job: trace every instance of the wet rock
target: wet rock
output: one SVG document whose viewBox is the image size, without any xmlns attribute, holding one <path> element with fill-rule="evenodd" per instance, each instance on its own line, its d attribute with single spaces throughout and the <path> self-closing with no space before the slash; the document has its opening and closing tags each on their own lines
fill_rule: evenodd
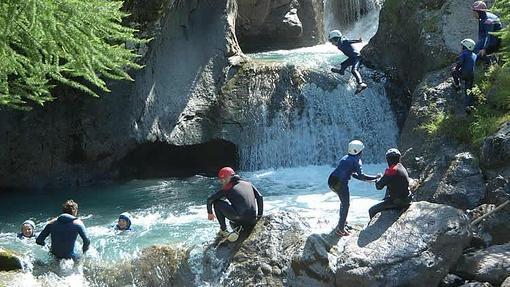
<svg viewBox="0 0 510 287">
<path fill-rule="evenodd" d="M 455 263 L 470 239 L 470 234 L 467 217 L 459 210 L 448 206 L 424 202 L 412 203 L 410 208 L 399 217 L 399 213 L 394 211 L 385 211 L 365 229 L 355 236 L 333 241 L 331 237 L 315 235 L 308 238 L 301 252 L 293 258 L 292 265 L 296 286 L 316 285 L 330 286 L 437 286 Z"/>
<path fill-rule="evenodd" d="M 261 284 L 263 286 L 287 286 L 286 277 L 290 259 L 296 251 L 304 242 L 304 224 L 295 215 L 287 213 L 280 213 L 262 217 L 249 236 L 236 244 L 230 244 L 217 248 L 213 245 L 209 247 L 205 254 L 204 262 L 205 276 L 210 278 L 220 278 L 214 274 L 224 274 L 219 282 L 213 283 L 223 286 L 253 286 Z"/>
<path fill-rule="evenodd" d="M 490 287 L 494 286 L 487 282 L 471 282 L 467 283 L 459 286 L 462 287 Z"/>
<path fill-rule="evenodd" d="M 463 285 L 465 282 L 465 280 L 458 276 L 454 274 L 449 274 L 444 278 L 442 279 L 439 285 L 439 287 L 457 287 Z"/>
<path fill-rule="evenodd" d="M 510 199 L 510 185 L 507 178 L 499 175 L 488 182 L 487 187 L 487 193 L 485 201 L 486 203 L 499 205 L 503 203 Z"/>
<path fill-rule="evenodd" d="M 456 155 L 454 159 L 445 173 L 437 189 L 432 197 L 432 202 L 447 204 L 460 209 L 467 209 L 474 208 L 481 203 L 485 196 L 485 186 L 482 173 L 478 165 L 478 162 L 471 153 L 464 152 Z"/>
<path fill-rule="evenodd" d="M 287 49 L 313 45 L 322 42 L 323 38 L 323 12 L 322 1 L 312 0 L 313 1 L 297 0 L 280 0 L 276 1 L 270 0 L 255 1 L 241 0 L 236 2 L 238 3 L 238 15 L 236 21 L 236 34 L 243 52 L 251 52 L 264 50 Z"/>
<path fill-rule="evenodd" d="M 193 286 L 194 276 L 188 263 L 190 250 L 161 245 L 162 246 L 152 246 L 143 250 L 138 257 L 130 261 L 117 264 L 113 266 L 92 265 L 85 269 L 85 275 L 88 281 L 94 286 L 168 286 Z"/>
<path fill-rule="evenodd" d="M 460 257 L 458 262 L 454 269 L 454 273 L 464 278 L 483 282 L 487 282 L 499 286 L 510 274 L 510 243 L 502 245 L 497 245 L 491 246 L 486 249 L 477 251 L 463 255 Z"/>
<path fill-rule="evenodd" d="M 21 270 L 22 268 L 22 262 L 18 255 L 15 253 L 11 251 L 4 249 L 0 248 L 0 271 L 4 271 Z"/>
<path fill-rule="evenodd" d="M 510 242 L 510 203 L 504 207 L 496 212 L 490 215 L 475 226 L 476 233 L 479 235 L 486 245 L 498 244 L 502 244 Z M 472 221 L 490 212 L 496 208 L 496 205 L 490 204 L 484 204 L 469 212 Z"/>
<path fill-rule="evenodd" d="M 503 283 L 502 282 L 501 287 L 510 287 L 510 277 L 507 277 Z"/>
<path fill-rule="evenodd" d="M 507 164 L 510 160 L 510 121 L 501 126 L 499 130 L 493 135 L 488 137 L 484 140 L 483 145 L 481 151 L 481 161 L 483 165 L 494 166 L 499 166 Z"/>
</svg>

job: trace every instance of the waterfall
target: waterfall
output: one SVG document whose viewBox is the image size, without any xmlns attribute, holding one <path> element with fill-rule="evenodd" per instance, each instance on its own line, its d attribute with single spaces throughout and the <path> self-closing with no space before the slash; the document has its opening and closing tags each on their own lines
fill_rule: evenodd
<svg viewBox="0 0 510 287">
<path fill-rule="evenodd" d="M 335 29 L 339 29 L 345 33 L 348 37 L 356 38 L 361 37 L 368 40 L 376 33 L 378 25 L 379 12 L 382 6 L 384 0 L 324 0 L 324 23 L 325 35 L 328 35 L 329 31 Z"/>
<path fill-rule="evenodd" d="M 274 67 L 257 70 L 256 75 L 251 74 L 246 81 L 237 80 L 239 86 L 236 91 L 245 95 L 244 106 L 250 107 L 245 113 L 244 128 L 237 142 L 240 158 L 241 170 L 256 170 L 270 168 L 328 164 L 336 163 L 346 152 L 348 142 L 353 139 L 360 139 L 367 145 L 362 159 L 370 164 L 384 162 L 385 150 L 395 147 L 398 135 L 398 128 L 384 88 L 384 80 L 370 80 L 372 72 L 367 69 L 361 71 L 370 87 L 361 95 L 354 95 L 355 83 L 349 72 L 343 77 L 338 77 L 324 70 L 320 71 L 316 69 L 311 72 L 304 68 L 287 64 L 282 64 L 279 71 L 274 72 Z M 336 57 L 339 61 L 340 54 L 336 53 Z"/>
</svg>

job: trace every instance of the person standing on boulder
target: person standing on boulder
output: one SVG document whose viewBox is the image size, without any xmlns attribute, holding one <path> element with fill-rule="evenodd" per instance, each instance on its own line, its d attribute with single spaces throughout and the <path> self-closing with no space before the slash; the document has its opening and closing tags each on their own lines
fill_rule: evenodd
<svg viewBox="0 0 510 287">
<path fill-rule="evenodd" d="M 408 208 L 411 201 L 411 197 L 409 189 L 410 179 L 407 170 L 400 162 L 401 154 L 399 150 L 395 148 L 391 148 L 386 153 L 386 158 L 388 166 L 383 176 L 375 182 L 376 190 L 380 190 L 387 186 L 386 195 L 381 203 L 375 205 L 369 209 L 370 220 L 378 213 L 382 211 L 391 209 L 404 210 Z"/>
<path fill-rule="evenodd" d="M 78 257 L 75 251 L 75 244 L 78 234 L 82 239 L 83 243 L 82 250 L 84 255 L 89 248 L 90 241 L 87 235 L 86 229 L 82 221 L 76 217 L 78 213 L 78 204 L 72 200 L 67 200 L 63 205 L 62 209 L 63 213 L 57 218 L 50 221 L 36 239 L 36 244 L 43 246 L 45 245 L 45 239 L 51 234 L 51 253 L 55 255 L 58 259 L 77 259 Z"/>
<path fill-rule="evenodd" d="M 358 70 L 361 60 L 360 51 L 353 44 L 362 42 L 361 38 L 357 40 L 350 40 L 343 36 L 339 30 L 334 30 L 329 33 L 328 39 L 331 43 L 337 46 L 338 49 L 341 50 L 344 55 L 348 57 L 346 60 L 341 63 L 341 69 L 333 68 L 330 70 L 333 72 L 341 74 L 339 75 L 344 75 L 345 71 L 348 67 L 352 67 L 351 72 L 355 78 L 357 84 L 357 88 L 355 94 L 357 94 L 367 88 L 367 85 L 364 83 Z"/>
<path fill-rule="evenodd" d="M 474 51 L 476 43 L 471 39 L 465 39 L 461 41 L 462 50 L 460 54 L 457 59 L 457 62 L 452 71 L 452 75 L 454 83 L 456 90 L 461 90 L 461 80 L 465 81 L 464 82 L 464 87 L 465 101 L 464 101 L 466 112 L 472 111 L 474 102 L 474 98 L 471 94 L 471 89 L 473 88 L 475 65 L 477 57 Z"/>
<path fill-rule="evenodd" d="M 207 205 L 208 219 L 212 221 L 217 218 L 220 226 L 220 230 L 218 234 L 222 237 L 227 237 L 230 242 L 236 241 L 239 235 L 239 227 L 248 228 L 252 227 L 263 214 L 263 198 L 259 191 L 249 182 L 241 180 L 240 176 L 235 174 L 235 171 L 229 167 L 225 167 L 219 170 L 218 176 L 219 180 L 222 185 L 222 189 L 210 196 L 207 200 Z M 226 218 L 230 220 L 232 227 L 236 232 L 232 233 L 227 231 Z"/>
<path fill-rule="evenodd" d="M 346 221 L 350 204 L 350 196 L 348 183 L 351 178 L 351 176 L 359 180 L 366 181 L 373 181 L 381 177 L 381 175 L 374 176 L 363 174 L 361 157 L 364 145 L 360 140 L 353 140 L 348 145 L 348 154 L 341 159 L 337 167 L 330 175 L 328 179 L 328 184 L 331 190 L 337 194 L 340 200 L 339 221 L 335 231 L 338 236 L 347 236 L 351 234 L 345 229 Z"/>
<path fill-rule="evenodd" d="M 484 61 L 487 65 L 491 65 L 491 59 L 490 55 L 498 51 L 501 43 L 501 39 L 497 36 L 491 33 L 499 31 L 502 29 L 502 24 L 498 16 L 488 11 L 487 5 L 482 1 L 475 1 L 471 7 L 473 11 L 475 16 L 479 22 L 479 38 L 474 51 L 476 53 L 478 53 L 478 57 Z"/>
</svg>

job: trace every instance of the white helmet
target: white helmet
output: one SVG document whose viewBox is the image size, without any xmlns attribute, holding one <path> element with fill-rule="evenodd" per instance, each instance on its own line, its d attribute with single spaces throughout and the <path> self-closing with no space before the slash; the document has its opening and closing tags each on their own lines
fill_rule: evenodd
<svg viewBox="0 0 510 287">
<path fill-rule="evenodd" d="M 332 30 L 329 34 L 328 39 L 331 40 L 334 38 L 340 38 L 342 37 L 342 33 L 338 30 Z"/>
<path fill-rule="evenodd" d="M 476 44 L 474 40 L 468 38 L 463 40 L 462 39 L 461 44 L 465 47 L 470 51 L 473 51 L 475 48 Z"/>
<path fill-rule="evenodd" d="M 352 140 L 348 145 L 348 153 L 351 155 L 356 155 L 360 153 L 364 148 L 364 145 L 361 141 L 357 140 Z"/>
</svg>

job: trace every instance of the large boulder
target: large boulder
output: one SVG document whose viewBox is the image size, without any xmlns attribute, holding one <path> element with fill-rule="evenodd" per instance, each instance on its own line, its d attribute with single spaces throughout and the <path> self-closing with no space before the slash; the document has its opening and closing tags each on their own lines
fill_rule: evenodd
<svg viewBox="0 0 510 287">
<path fill-rule="evenodd" d="M 463 255 L 459 260 L 454 269 L 454 273 L 464 278 L 484 282 L 488 282 L 497 286 L 499 286 L 510 274 L 510 243 L 502 245 L 497 245 L 491 246 L 486 249 L 477 251 Z"/>
<path fill-rule="evenodd" d="M 510 287 L 510 277 L 507 277 L 503 283 L 502 282 L 501 287 Z"/>
<path fill-rule="evenodd" d="M 272 215 L 266 216 L 261 219 L 247 238 L 234 244 L 228 244 L 218 247 L 212 245 L 206 250 L 203 263 L 204 269 L 204 277 L 209 280 L 219 279 L 219 282 L 212 282 L 213 285 L 230 286 L 288 286 L 287 277 L 290 260 L 299 247 L 303 245 L 306 225 L 298 218 L 290 213 L 279 213 Z M 221 278 L 218 274 L 224 274 Z"/>
<path fill-rule="evenodd" d="M 477 224 L 476 229 L 478 235 L 488 244 L 502 244 L 510 242 L 510 225 L 508 224 L 510 221 L 510 204 L 507 204 L 506 206 L 490 215 Z M 484 204 L 471 211 L 470 210 L 471 219 L 474 220 L 488 213 L 493 211 L 497 206 L 493 204 Z"/>
<path fill-rule="evenodd" d="M 264 0 L 260 1 L 242 0 L 238 0 L 238 13 L 236 21 L 236 33 L 241 47 L 244 52 L 250 52 L 274 49 L 286 49 L 307 46 L 311 46 L 322 42 L 324 37 L 323 32 L 323 8 L 322 1 L 314 0 L 310 1 L 302 0 Z"/>
<path fill-rule="evenodd" d="M 21 270 L 22 268 L 22 262 L 19 256 L 13 252 L 5 249 L 0 248 L 0 271 L 4 271 Z"/>
<path fill-rule="evenodd" d="M 507 122 L 500 127 L 500 129 L 493 135 L 488 137 L 484 140 L 483 145 L 481 151 L 481 161 L 483 165 L 492 166 L 492 167 L 504 165 L 508 165 L 510 161 L 510 122 Z"/>
<path fill-rule="evenodd" d="M 477 160 L 472 154 L 465 152 L 456 155 L 454 160 L 450 164 L 438 186 L 437 190 L 432 194 L 428 194 L 432 196 L 431 200 L 432 202 L 443 203 L 462 209 L 470 209 L 480 205 L 485 196 L 485 186 L 483 176 L 478 164 Z"/>
<path fill-rule="evenodd" d="M 389 211 L 383 212 L 379 217 L 357 236 L 341 239 L 338 244 L 325 237 L 315 236 L 309 237 L 301 253 L 293 258 L 292 267 L 295 274 L 296 286 L 309 286 L 310 282 L 314 285 L 333 286 L 437 286 L 455 263 L 470 240 L 469 223 L 466 216 L 459 210 L 448 206 L 424 202 L 418 202 L 412 204 L 408 210 L 399 216 L 399 212 Z"/>
</svg>

